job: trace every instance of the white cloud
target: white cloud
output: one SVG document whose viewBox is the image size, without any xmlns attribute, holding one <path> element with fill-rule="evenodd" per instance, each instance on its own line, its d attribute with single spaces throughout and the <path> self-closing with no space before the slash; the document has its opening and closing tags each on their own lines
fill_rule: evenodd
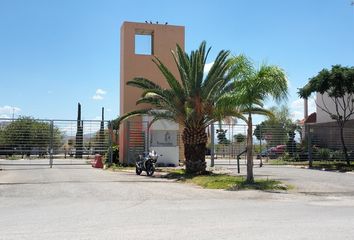
<svg viewBox="0 0 354 240">
<path fill-rule="evenodd" d="M 301 109 L 301 108 L 303 109 L 304 104 L 304 100 L 302 99 L 298 99 L 296 100 L 291 103 L 291 107 L 295 109 Z"/>
<path fill-rule="evenodd" d="M 104 90 L 99 88 L 99 89 L 96 90 L 95 95 L 91 98 L 94 100 L 103 100 L 104 98 L 103 94 L 104 96 L 107 92 Z"/>
<path fill-rule="evenodd" d="M 113 111 L 109 108 L 105 110 L 108 112 L 110 112 Z"/>
<path fill-rule="evenodd" d="M 212 63 L 206 63 L 204 67 L 204 75 L 207 75 L 211 68 L 214 63 L 215 62 L 210 62 Z"/>
<path fill-rule="evenodd" d="M 22 110 L 18 107 L 17 107 L 5 105 L 5 106 L 0 107 L 0 117 L 3 118 L 8 118 L 12 117 L 13 114 L 16 114 L 20 112 Z"/>
<path fill-rule="evenodd" d="M 105 95 L 107 92 L 99 88 L 99 89 L 96 90 L 96 95 Z"/>
<path fill-rule="evenodd" d="M 97 94 L 93 96 L 92 99 L 95 100 L 101 100 L 104 98 L 102 97 L 104 96 L 100 95 Z"/>
<path fill-rule="evenodd" d="M 293 120 L 303 119 L 304 115 L 304 100 L 302 99 L 297 99 L 291 103 L 291 116 Z M 308 99 L 308 113 L 311 114 L 312 112 L 316 112 L 316 108 L 315 97 L 312 97 Z"/>
</svg>

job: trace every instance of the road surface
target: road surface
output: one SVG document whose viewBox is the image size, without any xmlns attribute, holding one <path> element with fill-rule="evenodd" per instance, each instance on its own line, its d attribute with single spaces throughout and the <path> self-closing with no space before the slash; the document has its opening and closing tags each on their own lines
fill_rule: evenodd
<svg viewBox="0 0 354 240">
<path fill-rule="evenodd" d="M 21 239 L 123 239 L 127 240 L 172 239 L 246 239 L 261 240 L 309 239 L 313 240 L 334 239 L 354 239 L 354 204 L 353 189 L 354 175 L 339 173 L 329 173 L 302 169 L 286 168 L 275 169 L 268 166 L 262 169 L 264 175 L 285 179 L 288 172 L 290 184 L 299 183 L 299 187 L 289 193 L 276 193 L 253 191 L 242 191 L 236 192 L 217 190 L 206 190 L 195 186 L 173 182 L 165 179 L 134 175 L 134 173 L 105 171 L 87 166 L 55 166 L 51 169 L 46 166 L 3 166 L 0 176 L 0 240 Z M 319 194 L 310 194 L 315 191 L 307 191 L 302 179 L 296 182 L 297 174 L 299 179 L 304 175 L 313 180 L 311 184 Z M 322 184 L 334 189 L 318 187 Z M 320 184 L 317 175 L 321 175 Z"/>
</svg>

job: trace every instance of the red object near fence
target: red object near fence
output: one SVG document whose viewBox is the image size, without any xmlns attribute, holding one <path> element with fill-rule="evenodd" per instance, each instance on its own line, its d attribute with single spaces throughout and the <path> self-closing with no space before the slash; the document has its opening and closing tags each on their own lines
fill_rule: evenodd
<svg viewBox="0 0 354 240">
<path fill-rule="evenodd" d="M 96 154 L 95 157 L 91 162 L 92 167 L 97 168 L 103 168 L 102 156 L 100 154 Z"/>
</svg>

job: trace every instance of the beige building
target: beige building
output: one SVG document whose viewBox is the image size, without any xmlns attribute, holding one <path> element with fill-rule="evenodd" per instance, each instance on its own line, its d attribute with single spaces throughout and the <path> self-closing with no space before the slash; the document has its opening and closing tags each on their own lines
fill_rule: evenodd
<svg viewBox="0 0 354 240">
<path fill-rule="evenodd" d="M 161 86 L 167 88 L 168 84 L 152 60 L 154 56 L 158 57 L 172 72 L 176 76 L 178 76 L 178 71 L 171 53 L 171 51 L 176 49 L 176 44 L 179 44 L 184 50 L 184 40 L 185 30 L 183 26 L 177 26 L 157 24 L 124 22 L 121 28 L 120 67 L 120 115 L 144 107 L 143 105 L 136 106 L 136 102 L 141 96 L 141 90 L 137 88 L 125 85 L 127 82 L 135 77 L 144 77 L 157 83 Z M 119 157 L 121 162 L 131 162 L 132 160 L 139 151 L 148 150 L 150 142 L 161 145 L 164 157 L 162 157 L 165 162 L 175 162 L 175 159 L 170 159 L 174 150 L 169 154 L 166 148 L 176 149 L 176 143 L 174 134 L 177 134 L 179 128 L 170 123 L 160 123 L 148 130 L 147 126 L 148 117 L 143 120 L 141 117 L 137 117 L 130 121 L 126 121 L 121 125 L 119 135 Z M 139 46 L 139 39 L 145 40 L 145 46 Z M 159 141 L 155 139 L 161 136 L 165 137 Z M 166 129 L 155 129 L 162 125 Z M 163 143 L 164 139 L 171 142 Z M 169 132 L 161 132 L 169 130 Z M 159 132 L 152 132 L 150 130 Z"/>
<path fill-rule="evenodd" d="M 318 146 L 333 149 L 341 149 L 340 129 L 337 124 L 336 120 L 332 119 L 330 115 L 326 111 L 333 113 L 333 114 L 337 115 L 336 107 L 332 99 L 328 95 L 327 93 L 323 94 L 317 93 L 316 98 L 316 112 L 312 113 L 307 117 L 307 104 L 305 100 L 305 122 L 310 128 L 312 143 Z M 349 120 L 346 124 L 343 131 L 344 139 L 346 145 L 349 150 L 354 151 L 354 115 L 352 115 Z M 343 110 L 339 108 L 338 110 L 340 114 L 343 114 Z M 347 96 L 343 97 L 346 101 Z M 322 109 L 327 109 L 325 111 Z"/>
</svg>

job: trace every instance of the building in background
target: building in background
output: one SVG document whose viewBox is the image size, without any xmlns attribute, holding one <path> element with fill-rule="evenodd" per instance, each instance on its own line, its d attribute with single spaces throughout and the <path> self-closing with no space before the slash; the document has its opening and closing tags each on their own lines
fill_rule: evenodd
<svg viewBox="0 0 354 240">
<path fill-rule="evenodd" d="M 305 124 L 310 127 L 309 129 L 312 141 L 316 145 L 320 147 L 340 150 L 342 148 L 340 136 L 340 129 L 335 119 L 332 119 L 330 115 L 326 111 L 333 113 L 333 114 L 337 115 L 336 107 L 332 99 L 326 93 L 324 94 L 317 93 L 316 98 L 316 112 L 307 115 L 307 101 L 305 100 L 304 114 L 305 120 Z M 354 151 L 354 115 L 352 115 L 349 121 L 345 124 L 344 131 L 344 140 L 349 151 Z M 343 114 L 343 110 L 339 108 L 338 110 L 340 114 Z M 347 96 L 345 96 L 344 99 L 346 101 Z M 353 99 L 349 100 L 350 103 Z M 325 111 L 322 109 L 327 109 Z"/>
</svg>

